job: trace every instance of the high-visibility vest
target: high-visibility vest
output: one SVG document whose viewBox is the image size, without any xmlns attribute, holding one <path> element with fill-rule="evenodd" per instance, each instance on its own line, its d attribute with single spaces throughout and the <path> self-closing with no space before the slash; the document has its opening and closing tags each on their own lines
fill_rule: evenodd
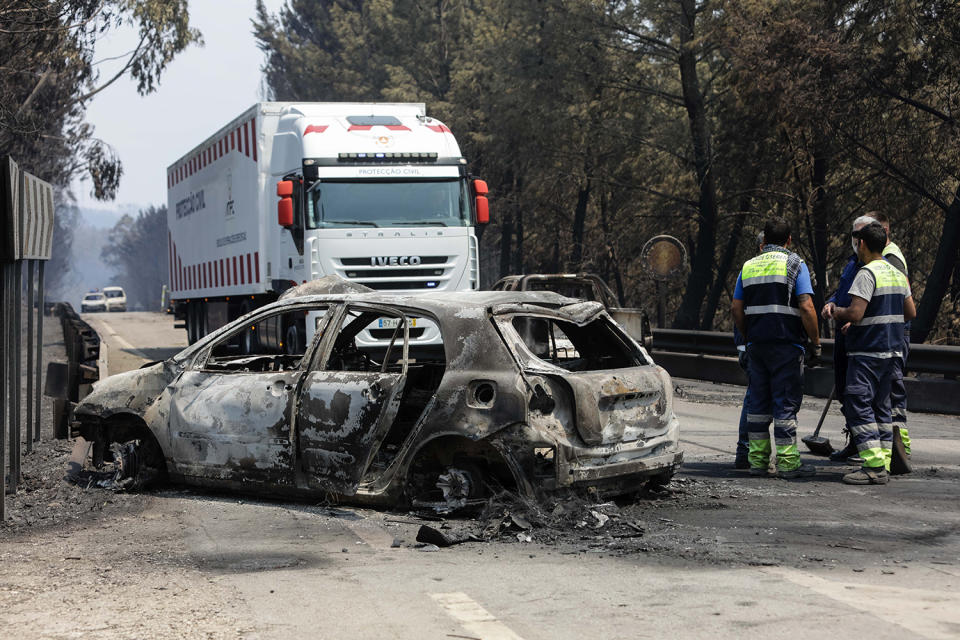
<svg viewBox="0 0 960 640">
<path fill-rule="evenodd" d="M 884 260 L 878 258 L 861 268 L 868 271 L 874 279 L 876 287 L 861 320 L 850 327 L 846 337 L 846 346 L 848 355 L 867 355 L 875 357 L 894 357 L 901 352 L 904 338 L 904 301 L 909 292 L 907 277 L 895 267 Z"/>
<path fill-rule="evenodd" d="M 790 273 L 789 264 L 793 258 L 794 268 L 798 273 L 797 261 L 802 262 L 799 256 L 784 249 L 770 249 L 746 262 L 741 270 L 741 280 L 746 320 L 747 340 L 752 343 L 783 343 L 802 344 L 805 340 L 795 288 L 797 273 Z"/>
<path fill-rule="evenodd" d="M 897 258 L 904 266 L 904 275 L 908 275 L 907 262 L 901 250 L 896 244 L 891 242 L 892 243 L 887 244 L 882 253 L 883 257 L 886 257 L 891 255 Z"/>
</svg>

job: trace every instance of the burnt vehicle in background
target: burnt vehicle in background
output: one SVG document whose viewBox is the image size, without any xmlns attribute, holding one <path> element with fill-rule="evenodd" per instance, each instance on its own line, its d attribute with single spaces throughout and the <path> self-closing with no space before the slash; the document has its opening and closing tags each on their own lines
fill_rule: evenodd
<svg viewBox="0 0 960 640">
<path fill-rule="evenodd" d="M 601 277 L 590 273 L 570 273 L 566 274 L 540 274 L 510 275 L 500 279 L 490 288 L 495 291 L 551 291 L 567 297 L 597 302 L 601 303 L 614 320 L 624 328 L 630 336 L 647 349 L 652 347 L 652 332 L 648 315 L 643 309 L 622 307 L 616 295 Z"/>
<path fill-rule="evenodd" d="M 402 504 L 462 506 L 500 487 L 531 497 L 560 488 L 592 487 L 605 494 L 634 492 L 647 483 L 666 484 L 682 460 L 670 378 L 598 303 L 577 301 L 549 292 L 439 292 L 414 296 L 355 293 L 290 297 L 265 306 L 205 337 L 170 359 L 99 381 L 74 410 L 73 434 L 93 443 L 92 466 L 111 469 L 119 486 L 140 486 L 164 477 L 186 484 L 280 494 L 337 496 L 341 501 L 389 506 Z M 304 320 L 316 324 L 313 342 L 293 350 L 283 343 L 279 328 Z M 419 319 L 429 319 L 441 330 L 442 344 L 412 347 Z M 375 350 L 359 347 L 357 334 L 372 327 L 390 341 Z M 239 344 L 256 345 L 258 352 L 243 354 Z M 257 332 L 257 339 L 243 340 L 244 332 Z"/>
</svg>

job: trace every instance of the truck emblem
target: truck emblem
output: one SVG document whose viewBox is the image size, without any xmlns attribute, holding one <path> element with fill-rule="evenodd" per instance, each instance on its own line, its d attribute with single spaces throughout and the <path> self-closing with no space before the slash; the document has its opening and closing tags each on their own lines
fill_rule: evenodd
<svg viewBox="0 0 960 640">
<path fill-rule="evenodd" d="M 389 266 L 412 265 L 421 265 L 421 256 L 375 256 L 370 258 L 371 266 Z"/>
</svg>

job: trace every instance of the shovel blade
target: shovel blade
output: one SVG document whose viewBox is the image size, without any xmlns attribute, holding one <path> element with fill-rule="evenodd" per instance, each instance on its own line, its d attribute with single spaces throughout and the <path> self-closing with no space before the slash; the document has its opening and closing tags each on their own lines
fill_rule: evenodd
<svg viewBox="0 0 960 640">
<path fill-rule="evenodd" d="M 828 438 L 810 435 L 802 438 L 802 442 L 806 445 L 811 453 L 821 456 L 828 456 L 835 450 L 830 443 Z"/>
</svg>

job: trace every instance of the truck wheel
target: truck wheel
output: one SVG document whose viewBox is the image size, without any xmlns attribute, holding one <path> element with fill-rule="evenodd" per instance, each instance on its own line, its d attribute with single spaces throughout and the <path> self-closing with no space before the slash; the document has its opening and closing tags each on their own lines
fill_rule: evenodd
<svg viewBox="0 0 960 640">
<path fill-rule="evenodd" d="M 196 303 L 192 302 L 188 302 L 185 316 L 188 339 L 188 343 L 192 345 L 197 341 L 197 324 Z"/>
<path fill-rule="evenodd" d="M 287 329 L 284 341 L 284 352 L 289 355 L 299 355 L 303 353 L 303 337 L 298 329 L 297 325 L 290 325 Z"/>
<path fill-rule="evenodd" d="M 241 350 L 243 354 L 250 355 L 259 353 L 260 349 L 260 342 L 256 332 L 248 327 L 244 329 L 241 338 Z M 248 302 L 244 302 L 241 308 L 240 316 L 247 315 L 252 309 Z"/>
</svg>

